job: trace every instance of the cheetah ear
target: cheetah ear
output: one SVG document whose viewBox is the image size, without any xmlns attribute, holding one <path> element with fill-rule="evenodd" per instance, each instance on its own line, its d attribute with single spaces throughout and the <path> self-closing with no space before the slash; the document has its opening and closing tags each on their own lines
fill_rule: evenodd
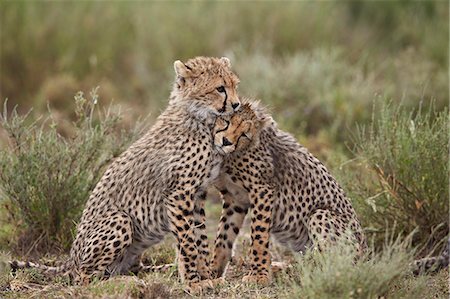
<svg viewBox="0 0 450 299">
<path fill-rule="evenodd" d="M 229 58 L 225 57 L 221 57 L 220 59 L 221 61 L 226 67 L 231 68 L 231 62 Z"/>
<path fill-rule="evenodd" d="M 190 76 L 191 75 L 191 71 L 189 67 L 187 67 L 184 63 L 179 60 L 176 60 L 174 63 L 174 69 L 177 76 L 178 77 L 180 77 L 185 78 Z"/>
<path fill-rule="evenodd" d="M 253 121 L 249 120 L 245 120 L 243 123 L 243 127 L 249 129 L 247 128 L 251 128 L 253 124 Z"/>
<path fill-rule="evenodd" d="M 179 88 L 180 88 L 184 87 L 186 80 L 187 77 L 191 76 L 191 69 L 182 62 L 180 60 L 176 60 L 174 63 L 174 68 L 176 75 L 176 83 L 178 87 Z"/>
<path fill-rule="evenodd" d="M 259 130 L 270 126 L 273 125 L 273 121 L 272 117 L 268 116 L 269 117 L 265 116 L 263 117 L 258 119 Z"/>
</svg>

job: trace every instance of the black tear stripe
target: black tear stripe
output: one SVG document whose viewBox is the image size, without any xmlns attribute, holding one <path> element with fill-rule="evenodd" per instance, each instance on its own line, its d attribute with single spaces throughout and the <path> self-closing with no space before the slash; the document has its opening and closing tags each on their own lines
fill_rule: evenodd
<svg viewBox="0 0 450 299">
<path fill-rule="evenodd" d="M 218 134 L 219 133 L 227 130 L 229 126 L 230 122 L 227 122 L 227 126 L 223 129 L 222 130 L 218 130 L 215 134 Z"/>
<path fill-rule="evenodd" d="M 226 108 L 226 105 L 228 96 L 226 90 L 225 91 L 225 100 L 224 100 L 222 108 L 217 111 L 220 113 L 221 113 L 225 112 Z"/>
</svg>

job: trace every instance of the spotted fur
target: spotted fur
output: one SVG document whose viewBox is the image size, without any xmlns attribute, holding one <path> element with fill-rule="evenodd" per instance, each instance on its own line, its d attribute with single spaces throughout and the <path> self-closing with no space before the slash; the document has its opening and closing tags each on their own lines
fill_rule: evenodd
<svg viewBox="0 0 450 299">
<path fill-rule="evenodd" d="M 202 280 L 208 280 L 210 276 L 205 228 L 205 215 L 204 210 L 205 188 L 213 178 L 214 170 L 221 163 L 216 161 L 218 156 L 214 154 L 211 129 L 217 115 L 227 115 L 239 108 L 240 102 L 236 90 L 239 80 L 231 70 L 230 61 L 226 58 L 197 57 L 184 63 L 177 60 L 174 64 L 176 78 L 167 108 L 159 117 L 149 132 L 131 146 L 109 166 L 89 197 L 77 228 L 77 234 L 70 252 L 70 257 L 63 267 L 45 269 L 52 272 L 69 272 L 76 282 L 87 283 L 93 277 L 103 277 L 126 273 L 140 268 L 140 256 L 144 250 L 162 240 L 168 232 L 173 232 L 178 243 L 178 267 L 181 279 L 194 288 Z M 25 265 L 16 261 L 11 264 L 17 268 Z M 29 262 L 27 266 L 38 266 Z"/>
<path fill-rule="evenodd" d="M 340 238 L 347 239 L 354 245 L 358 254 L 362 254 L 366 247 L 366 241 L 351 203 L 342 189 L 324 165 L 290 135 L 277 128 L 275 121 L 265 111 L 257 101 L 242 100 L 243 104 L 240 110 L 230 117 L 218 118 L 213 132 L 216 150 L 225 155 L 220 175 L 214 183 L 221 192 L 223 199 L 223 208 L 215 244 L 212 268 L 216 276 L 221 276 L 231 256 L 234 241 L 241 228 L 245 215 L 249 212 L 251 219 L 251 247 L 249 255 L 251 260 L 251 272 L 242 279 L 245 281 L 266 284 L 271 280 L 271 264 L 269 234 L 281 243 L 298 252 L 302 252 L 309 248 L 315 247 L 320 250 Z"/>
<path fill-rule="evenodd" d="M 450 239 L 448 239 L 445 248 L 439 256 L 428 257 L 416 260 L 411 264 L 411 269 L 414 275 L 418 275 L 425 274 L 435 273 L 441 270 L 441 269 L 448 268 L 449 264 L 449 257 Z"/>
</svg>

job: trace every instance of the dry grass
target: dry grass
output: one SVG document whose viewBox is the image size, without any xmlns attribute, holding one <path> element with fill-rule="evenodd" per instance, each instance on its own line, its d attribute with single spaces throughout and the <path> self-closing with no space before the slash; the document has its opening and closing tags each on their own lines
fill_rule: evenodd
<svg viewBox="0 0 450 299">
<path fill-rule="evenodd" d="M 198 297 L 209 298 L 374 298 L 381 296 L 388 298 L 447 298 L 449 294 L 447 286 L 449 275 L 446 269 L 434 276 L 412 277 L 404 270 L 408 267 L 404 263 L 412 256 L 402 251 L 386 251 L 384 257 L 377 257 L 371 261 L 361 262 L 355 266 L 345 257 L 336 252 L 325 255 L 314 254 L 299 258 L 277 247 L 274 250 L 274 254 L 293 265 L 289 269 L 275 274 L 273 283 L 265 287 L 242 284 L 241 279 L 247 269 L 244 254 L 248 248 L 248 235 L 243 235 L 238 241 L 238 249 L 232 263 L 228 268 L 226 276 L 226 283 L 206 292 Z M 70 286 L 65 278 L 47 278 L 32 270 L 20 271 L 13 279 L 4 263 L 10 257 L 1 255 L 0 294 L 1 298 L 186 298 L 197 297 L 187 293 L 185 287 L 178 280 L 176 269 L 172 269 L 167 272 L 143 274 L 137 276 L 118 276 L 105 281 L 94 281 L 88 287 Z M 168 257 L 160 259 L 161 262 L 173 261 L 173 240 L 169 240 L 147 251 L 146 257 Z"/>
</svg>

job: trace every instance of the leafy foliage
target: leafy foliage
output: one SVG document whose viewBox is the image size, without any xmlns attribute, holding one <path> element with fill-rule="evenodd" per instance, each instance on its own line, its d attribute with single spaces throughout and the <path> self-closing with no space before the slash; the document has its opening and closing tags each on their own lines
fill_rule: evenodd
<svg viewBox="0 0 450 299">
<path fill-rule="evenodd" d="M 0 150 L 0 188 L 3 199 L 3 205 L 7 204 L 9 215 L 11 220 L 23 225 L 27 235 L 32 235 L 31 239 L 46 247 L 53 245 L 66 250 L 70 245 L 73 237 L 72 232 L 90 192 L 101 175 L 103 167 L 126 147 L 128 143 L 138 135 L 139 129 L 130 131 L 120 128 L 120 114 L 113 112 L 109 109 L 96 113 L 99 100 L 95 89 L 88 100 L 81 91 L 75 96 L 76 112 L 76 120 L 73 125 L 73 136 L 64 137 L 58 131 L 58 126 L 51 117 L 41 124 L 29 121 L 28 115 L 21 116 L 14 110 L 8 115 L 6 105 L 0 120 L 9 137 L 10 147 Z M 25 244 L 27 251 L 31 244 Z"/>
<path fill-rule="evenodd" d="M 437 112 L 432 105 L 427 109 L 419 109 L 413 112 L 409 112 L 402 106 L 395 107 L 387 102 L 381 109 L 381 113 L 374 114 L 371 125 L 367 127 L 362 126 L 355 137 L 355 153 L 358 158 L 344 168 L 345 173 L 342 177 L 353 196 L 357 201 L 360 216 L 365 220 L 366 226 L 370 226 L 379 232 L 383 232 L 388 224 L 397 232 L 410 233 L 418 227 L 418 232 L 415 236 L 415 245 L 423 245 L 428 242 L 428 251 L 449 234 L 449 207 L 448 203 L 449 191 L 448 177 L 449 165 L 448 155 L 449 151 L 448 134 L 449 117 L 448 110 Z"/>
<path fill-rule="evenodd" d="M 67 115 L 74 109 L 69 103 L 73 92 L 100 85 L 102 98 L 126 101 L 133 106 L 136 114 L 142 111 L 158 112 L 167 99 L 169 85 L 174 76 L 171 65 L 175 59 L 187 59 L 196 55 L 229 56 L 241 79 L 242 95 L 261 97 L 263 102 L 273 106 L 285 129 L 294 133 L 314 134 L 320 130 L 326 130 L 330 136 L 346 141 L 347 127 L 352 127 L 355 121 L 369 122 L 372 99 L 376 93 L 396 99 L 407 98 L 411 106 L 416 106 L 421 99 L 436 98 L 440 106 L 448 104 L 448 2 L 378 2 L 372 3 L 292 2 L 280 4 L 275 2 L 188 2 L 182 3 L 162 2 L 80 2 L 71 4 L 71 9 L 58 2 L 41 3 L 4 1 L 0 5 L 0 16 L 2 27 L 0 59 L 1 65 L 0 97 L 8 97 L 25 108 L 44 109 L 47 101 Z M 54 28 L 66 28 L 60 32 Z"/>
<path fill-rule="evenodd" d="M 402 282 L 408 275 L 408 267 L 413 258 L 413 253 L 410 249 L 407 240 L 402 242 L 398 239 L 394 240 L 392 238 L 387 240 L 380 253 L 365 257 L 355 262 L 355 254 L 354 249 L 343 243 L 321 253 L 313 251 L 308 252 L 298 262 L 296 267 L 292 272 L 286 283 L 292 289 L 286 297 L 293 298 L 306 298 L 310 299 L 317 298 L 378 298 L 384 296 L 398 284 Z M 426 285 L 424 279 L 418 279 L 410 289 L 402 290 L 407 298 L 423 298 L 426 293 Z M 397 299 L 399 294 L 394 294 L 393 292 L 392 297 Z"/>
</svg>

